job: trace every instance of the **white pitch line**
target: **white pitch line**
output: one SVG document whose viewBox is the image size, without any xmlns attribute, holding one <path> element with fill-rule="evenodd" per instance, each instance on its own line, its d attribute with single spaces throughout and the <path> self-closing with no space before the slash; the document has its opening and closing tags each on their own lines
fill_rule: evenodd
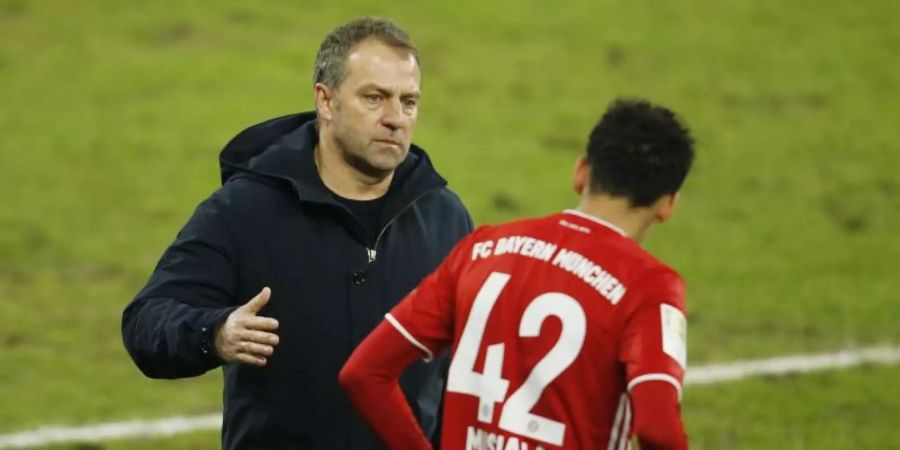
<svg viewBox="0 0 900 450">
<path fill-rule="evenodd" d="M 94 442 L 115 439 L 154 436 L 168 436 L 203 430 L 217 430 L 221 428 L 222 422 L 222 413 L 197 416 L 175 416 L 169 418 L 149 421 L 143 420 L 104 423 L 95 425 L 79 427 L 65 427 L 47 426 L 28 431 L 5 435 L 0 435 L 0 449 L 36 447 L 57 443 L 76 442 Z"/>
<path fill-rule="evenodd" d="M 900 346 L 881 346 L 867 348 L 846 350 L 830 353 L 786 356 L 701 366 L 689 369 L 684 384 L 705 385 L 762 376 L 775 376 L 835 369 L 844 369 L 867 364 L 900 364 Z M 222 423 L 221 412 L 198 416 L 177 416 L 156 420 L 141 420 L 107 423 L 78 427 L 66 427 L 48 426 L 12 434 L 0 435 L 0 449 L 36 447 L 69 442 L 93 442 L 116 439 L 175 435 L 189 432 L 219 430 Z"/>
<path fill-rule="evenodd" d="M 707 365 L 689 369 L 686 375 L 685 384 L 703 385 L 760 376 L 774 376 L 853 367 L 865 364 L 900 364 L 900 347 L 894 346 L 882 346 L 859 349 L 850 349 L 831 353 L 785 356 L 754 360 Z"/>
</svg>

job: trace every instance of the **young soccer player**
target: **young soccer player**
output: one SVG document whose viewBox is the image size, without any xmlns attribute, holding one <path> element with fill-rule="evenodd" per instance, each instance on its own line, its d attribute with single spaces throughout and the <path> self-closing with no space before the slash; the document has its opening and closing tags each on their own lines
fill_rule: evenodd
<svg viewBox="0 0 900 450">
<path fill-rule="evenodd" d="M 453 348 L 444 401 L 441 449 L 451 450 L 627 449 L 635 436 L 643 449 L 687 449 L 679 405 L 686 362 L 685 288 L 679 274 L 638 246 L 652 224 L 667 221 L 674 211 L 680 189 L 694 158 L 693 142 L 688 131 L 670 110 L 639 100 L 614 102 L 590 134 L 586 155 L 577 162 L 573 184 L 581 199 L 578 208 L 549 216 L 481 227 L 459 243 L 439 268 L 396 306 L 350 357 L 339 377 L 352 402 L 392 450 L 431 450 L 396 382 L 406 366 L 420 357 L 431 358 L 449 346 Z"/>
</svg>

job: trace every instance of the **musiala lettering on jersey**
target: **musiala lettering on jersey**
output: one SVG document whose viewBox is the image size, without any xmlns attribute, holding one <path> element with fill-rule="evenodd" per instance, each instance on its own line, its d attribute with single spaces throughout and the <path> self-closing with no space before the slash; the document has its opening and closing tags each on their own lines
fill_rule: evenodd
<svg viewBox="0 0 900 450">
<path fill-rule="evenodd" d="M 520 441 L 518 437 L 509 437 L 499 433 L 491 432 L 470 426 L 467 429 L 466 450 L 545 450 L 542 446 L 538 445 L 533 447 L 529 446 L 528 442 Z"/>
</svg>

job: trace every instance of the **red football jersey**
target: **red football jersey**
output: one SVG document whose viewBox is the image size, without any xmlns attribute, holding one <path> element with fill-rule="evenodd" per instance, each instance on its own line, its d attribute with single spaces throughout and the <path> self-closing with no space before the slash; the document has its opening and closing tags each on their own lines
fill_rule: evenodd
<svg viewBox="0 0 900 450">
<path fill-rule="evenodd" d="M 452 343 L 452 359 L 447 381 L 442 430 L 442 450 L 626 449 L 630 444 L 631 408 L 627 393 L 638 383 L 653 380 L 671 383 L 680 395 L 686 360 L 686 331 L 684 286 L 679 274 L 646 252 L 614 225 L 573 210 L 550 216 L 479 228 L 456 247 L 442 265 L 385 317 L 408 340 L 430 357 Z"/>
</svg>

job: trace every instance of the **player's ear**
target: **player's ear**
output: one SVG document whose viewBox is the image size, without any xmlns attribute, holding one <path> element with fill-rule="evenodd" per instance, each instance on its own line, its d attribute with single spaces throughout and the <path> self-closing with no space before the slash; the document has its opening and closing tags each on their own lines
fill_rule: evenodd
<svg viewBox="0 0 900 450">
<path fill-rule="evenodd" d="M 573 187 L 576 193 L 580 196 L 582 195 L 589 181 L 590 167 L 587 157 L 582 156 L 577 159 L 576 162 L 573 175 Z"/>
<path fill-rule="evenodd" d="M 657 222 L 661 223 L 667 221 L 673 213 L 677 205 L 679 197 L 677 192 L 673 194 L 665 194 L 656 201 L 653 206 L 654 212 L 654 216 Z"/>
<path fill-rule="evenodd" d="M 335 100 L 333 92 L 329 87 L 322 83 L 316 83 L 314 87 L 315 100 L 315 104 L 318 120 L 321 122 L 327 122 L 331 121 L 333 115 Z"/>
</svg>

